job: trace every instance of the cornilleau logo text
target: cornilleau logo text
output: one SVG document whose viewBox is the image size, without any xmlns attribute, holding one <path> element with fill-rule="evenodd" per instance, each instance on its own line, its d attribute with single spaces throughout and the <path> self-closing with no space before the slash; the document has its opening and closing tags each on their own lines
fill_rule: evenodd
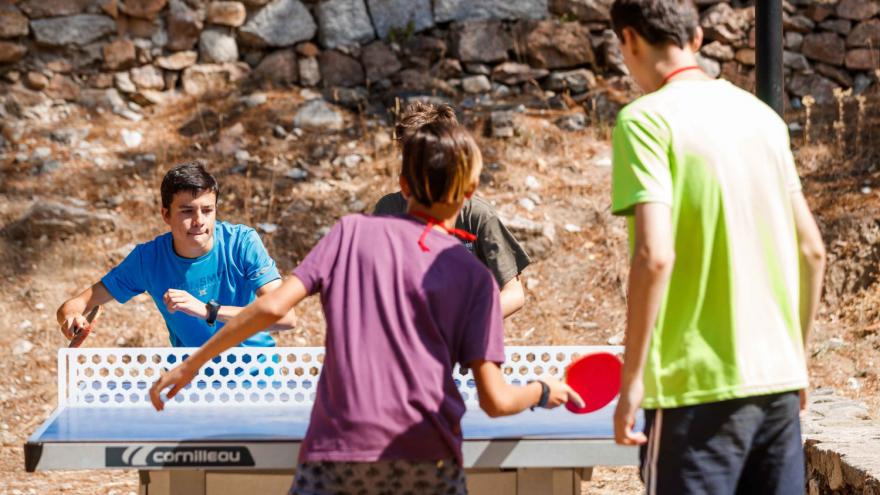
<svg viewBox="0 0 880 495">
<path fill-rule="evenodd" d="M 210 446 L 196 447 L 174 446 L 176 447 L 107 447 L 105 453 L 107 467 L 133 467 L 146 466 L 169 467 L 203 467 L 254 466 L 254 462 L 249 450 L 245 447 L 226 446 L 214 447 Z"/>
</svg>

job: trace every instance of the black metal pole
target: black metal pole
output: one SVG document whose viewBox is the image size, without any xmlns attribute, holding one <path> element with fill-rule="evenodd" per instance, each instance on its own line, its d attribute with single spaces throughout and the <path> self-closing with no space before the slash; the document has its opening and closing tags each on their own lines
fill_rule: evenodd
<svg viewBox="0 0 880 495">
<path fill-rule="evenodd" d="M 756 63 L 757 77 L 756 95 L 775 110 L 779 115 L 783 115 L 783 41 L 782 18 L 782 0 L 756 0 Z"/>
</svg>

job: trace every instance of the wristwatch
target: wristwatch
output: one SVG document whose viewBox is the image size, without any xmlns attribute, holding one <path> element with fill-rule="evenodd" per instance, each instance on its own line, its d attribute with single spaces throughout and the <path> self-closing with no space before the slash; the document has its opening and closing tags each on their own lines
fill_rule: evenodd
<svg viewBox="0 0 880 495">
<path fill-rule="evenodd" d="M 206 304 L 207 314 L 206 321 L 209 326 L 213 326 L 215 323 L 221 306 L 216 300 L 212 299 Z"/>
<path fill-rule="evenodd" d="M 550 387 L 543 381 L 539 380 L 534 380 L 534 382 L 538 382 L 542 387 L 542 391 L 538 403 L 530 407 L 530 410 L 534 411 L 536 407 L 545 408 L 549 400 Z"/>
</svg>

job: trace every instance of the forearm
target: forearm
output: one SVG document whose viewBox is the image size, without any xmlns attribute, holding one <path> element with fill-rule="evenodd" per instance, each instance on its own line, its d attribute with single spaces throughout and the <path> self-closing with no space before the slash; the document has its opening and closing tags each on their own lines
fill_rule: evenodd
<svg viewBox="0 0 880 495">
<path fill-rule="evenodd" d="M 63 324 L 68 318 L 84 313 L 89 308 L 107 303 L 113 298 L 102 282 L 97 282 L 83 291 L 78 295 L 64 302 L 58 309 L 56 313 L 56 318 L 59 324 Z"/>
<path fill-rule="evenodd" d="M 672 266 L 671 261 L 653 265 L 646 257 L 636 255 L 633 260 L 628 281 L 627 304 L 627 323 L 625 335 L 625 347 L 623 373 L 623 379 L 625 383 L 629 383 L 633 380 L 641 378 L 643 373 L 651 338 Z"/>
<path fill-rule="evenodd" d="M 811 327 L 816 315 L 820 301 L 822 292 L 824 272 L 826 263 L 824 253 L 818 253 L 808 254 L 802 253 L 800 263 L 800 319 L 803 344 L 806 348 Z"/>
<path fill-rule="evenodd" d="M 517 414 L 528 408 L 536 405 L 540 401 L 542 390 L 540 383 L 533 382 L 523 386 L 510 385 L 502 380 L 497 386 L 491 399 L 485 400 L 481 400 L 481 407 L 492 417 L 496 417 L 507 416 Z"/>
<path fill-rule="evenodd" d="M 269 330 L 279 331 L 290 330 L 295 328 L 296 319 L 295 315 L 295 311 L 292 309 L 279 320 L 266 329 Z M 230 321 L 243 311 L 245 308 L 234 306 L 229 306 L 221 305 L 218 315 L 217 320 L 225 323 Z"/>
<path fill-rule="evenodd" d="M 238 345 L 255 333 L 270 326 L 279 320 L 279 315 L 268 309 L 264 301 L 258 299 L 246 308 L 237 308 L 236 315 L 219 331 L 214 335 L 199 349 L 192 354 L 188 360 L 195 368 L 199 368 L 205 363 L 227 349 Z"/>
<path fill-rule="evenodd" d="M 497 363 L 485 361 L 470 363 L 477 386 L 479 397 L 480 407 L 491 417 L 507 416 L 518 413 L 537 404 L 541 398 L 542 386 L 538 383 L 531 383 L 525 386 L 515 386 L 506 382 Z"/>
<path fill-rule="evenodd" d="M 519 275 L 504 285 L 499 294 L 503 317 L 506 318 L 516 312 L 524 306 L 525 300 L 525 295 Z"/>
<path fill-rule="evenodd" d="M 237 345 L 258 331 L 268 328 L 287 315 L 292 314 L 293 309 L 301 300 L 307 296 L 307 292 L 301 281 L 295 276 L 284 281 L 281 286 L 269 293 L 258 298 L 248 306 L 240 310 L 237 315 L 232 319 L 187 360 L 198 369 L 206 362 L 227 349 Z"/>
</svg>

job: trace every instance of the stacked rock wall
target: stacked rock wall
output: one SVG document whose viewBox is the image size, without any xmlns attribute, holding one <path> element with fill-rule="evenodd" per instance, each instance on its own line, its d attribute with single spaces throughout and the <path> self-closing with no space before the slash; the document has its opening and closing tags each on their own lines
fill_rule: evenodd
<svg viewBox="0 0 880 495">
<path fill-rule="evenodd" d="M 245 83 L 351 88 L 348 93 L 360 98 L 370 90 L 395 89 L 439 92 L 449 96 L 490 94 L 503 97 L 529 91 L 583 94 L 595 88 L 597 71 L 605 80 L 625 72 L 607 14 L 612 0 L 273 0 L 6 0 L 0 7 L 0 74 L 4 75 L 3 91 L 32 102 L 42 98 L 95 101 L 95 91 L 115 90 L 108 98 L 118 103 L 120 94 L 139 105 L 163 102 L 171 94 L 182 93 L 198 97 L 227 92 L 236 84 Z M 785 86 L 791 103 L 810 93 L 818 103 L 831 102 L 836 87 L 862 91 L 876 81 L 880 55 L 880 3 L 875 0 L 785 0 Z M 697 0 L 706 37 L 700 60 L 708 74 L 725 77 L 749 89 L 754 85 L 754 7 L 742 1 Z"/>
</svg>

